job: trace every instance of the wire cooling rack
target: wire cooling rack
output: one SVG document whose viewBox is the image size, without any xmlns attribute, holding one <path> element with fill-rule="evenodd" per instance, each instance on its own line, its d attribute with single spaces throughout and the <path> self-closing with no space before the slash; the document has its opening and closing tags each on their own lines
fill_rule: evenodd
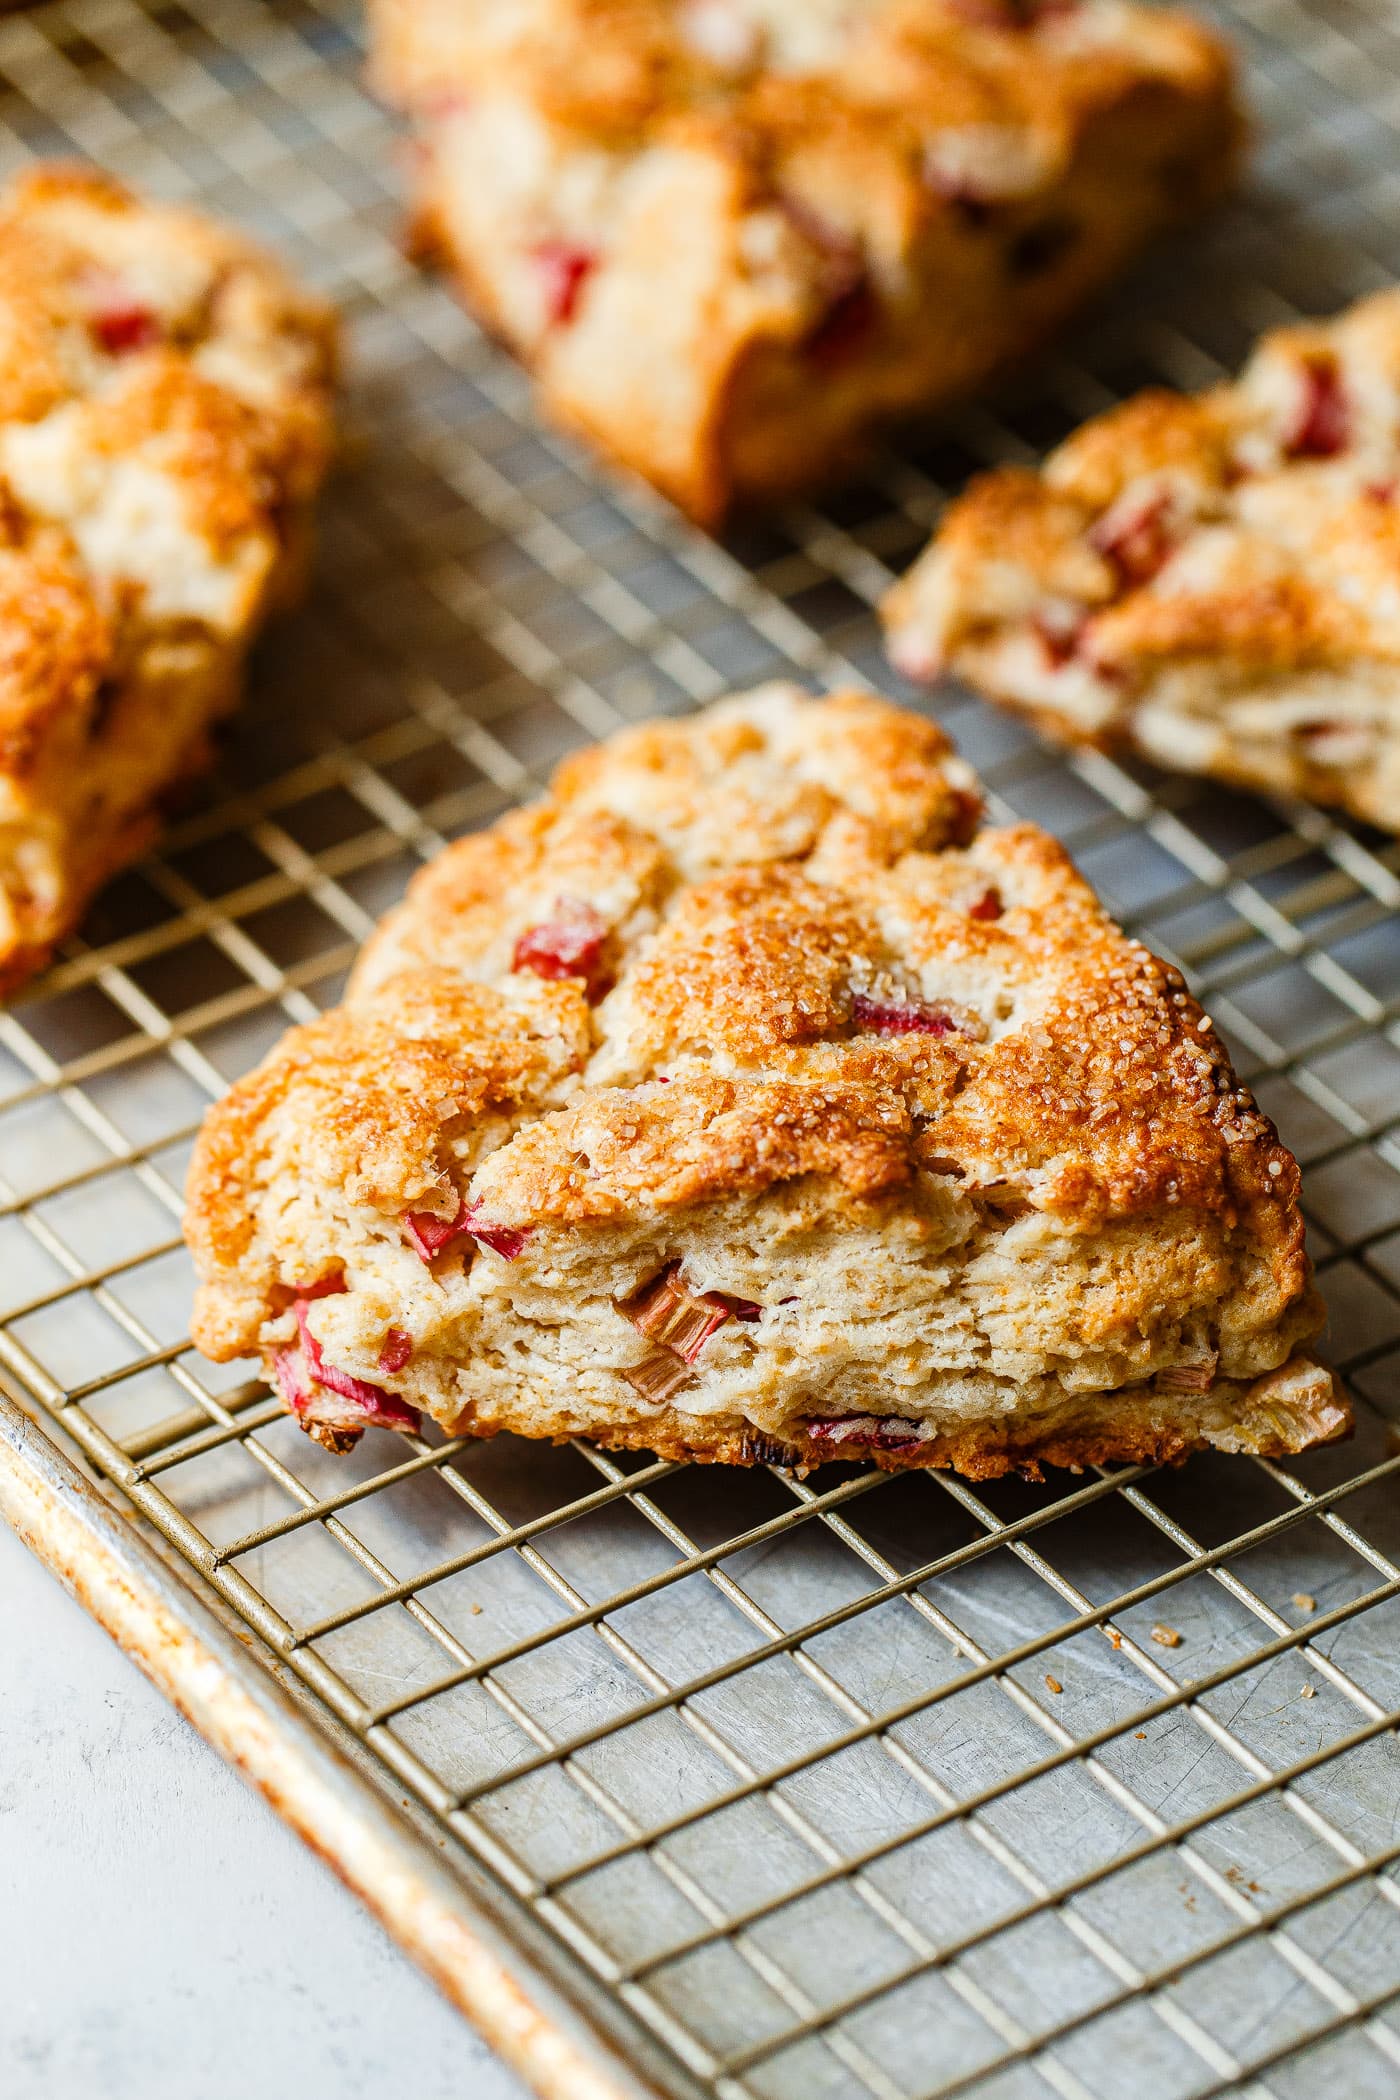
<svg viewBox="0 0 1400 2100">
<path fill-rule="evenodd" d="M 1187 967 L 1306 1168 L 1311 1238 L 1361 1420 L 1354 1444 L 1288 1465 L 1218 1460 L 975 1488 L 950 1477 L 691 1469 L 589 1450 L 368 1437 L 337 1461 L 300 1436 L 259 1384 L 203 1364 L 185 1341 L 190 1278 L 176 1228 L 185 1155 L 201 1110 L 282 1031 L 334 1001 L 351 952 L 421 858 L 535 788 L 561 750 L 656 709 L 679 710 L 771 674 L 884 681 L 870 604 L 971 468 L 1035 453 L 1080 417 L 1150 379 L 1194 387 L 1233 367 L 1259 327 L 1338 303 L 1399 273 L 1400 13 L 1373 0 L 1245 0 L 1226 21 L 1245 49 L 1262 137 L 1248 196 L 1141 273 L 1017 393 L 915 438 L 832 501 L 710 543 L 645 493 L 608 484 L 531 420 L 524 380 L 403 257 L 393 128 L 361 91 L 357 24 L 342 0 L 73 0 L 0 23 L 3 156 L 79 151 L 170 197 L 193 197 L 268 236 L 342 303 L 350 324 L 349 434 L 311 603 L 268 639 L 218 779 L 147 864 L 111 887 L 53 972 L 0 1026 L 0 1368 L 33 1417 L 82 1456 L 122 1523 L 11 1410 L 0 1500 L 153 1671 L 324 1849 L 545 2090 L 759 2099 L 1136 2098 L 1400 2094 L 1400 1446 L 1400 846 L 1373 833 L 1097 758 L 1065 759 L 953 691 L 938 706 L 1006 813 L 1048 823 L 1134 930 Z"/>
</svg>

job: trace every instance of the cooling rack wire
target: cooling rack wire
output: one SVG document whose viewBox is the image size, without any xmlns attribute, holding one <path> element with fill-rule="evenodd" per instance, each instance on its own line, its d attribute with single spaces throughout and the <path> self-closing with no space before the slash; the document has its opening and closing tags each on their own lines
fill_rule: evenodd
<svg viewBox="0 0 1400 2100">
<path fill-rule="evenodd" d="M 1232 368 L 1259 327 L 1331 306 L 1400 274 L 1400 12 L 1330 0 L 1250 0 L 1221 16 L 1245 50 L 1261 135 L 1249 194 L 1203 233 L 1158 256 L 1019 393 L 914 438 L 832 501 L 710 543 L 644 493 L 612 487 L 531 420 L 523 379 L 403 257 L 393 127 L 362 92 L 357 19 L 342 0 L 71 0 L 0 23 L 0 152 L 87 154 L 132 180 L 231 214 L 284 248 L 350 321 L 349 435 L 310 605 L 268 639 L 218 779 L 144 866 L 113 886 L 45 982 L 0 1021 L 0 1373 L 6 1385 L 0 1504 L 222 1748 L 241 1762 L 542 2089 L 552 2094 L 1105 2100 L 1400 2093 L 1400 1445 L 1400 847 L 1376 833 L 1092 757 L 1067 760 L 955 691 L 936 704 L 1006 814 L 1049 824 L 1131 928 L 1187 968 L 1299 1157 L 1335 1353 L 1361 1404 L 1354 1443 L 1290 1465 L 1223 1459 L 990 1486 L 826 1467 L 804 1481 L 512 1444 L 379 1437 L 337 1462 L 302 1439 L 261 1386 L 196 1359 L 184 1338 L 190 1282 L 177 1231 L 182 1171 L 200 1111 L 282 1031 L 333 1002 L 352 951 L 422 857 L 534 789 L 562 750 L 656 709 L 681 710 L 769 674 L 887 683 L 869 607 L 970 470 L 1035 454 L 1079 418 L 1149 380 L 1194 387 Z"/>
</svg>

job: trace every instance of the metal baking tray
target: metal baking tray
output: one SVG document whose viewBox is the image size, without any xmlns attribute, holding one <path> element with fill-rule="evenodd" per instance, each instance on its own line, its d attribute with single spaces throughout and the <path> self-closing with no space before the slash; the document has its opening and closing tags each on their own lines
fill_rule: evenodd
<svg viewBox="0 0 1400 2100">
<path fill-rule="evenodd" d="M 591 1450 L 368 1437 L 347 1460 L 318 1451 L 240 1367 L 216 1372 L 185 1341 L 190 1279 L 177 1228 L 182 1170 L 201 1109 L 280 1034 L 335 1000 L 352 950 L 424 855 L 535 789 L 561 751 L 655 710 L 683 710 L 766 675 L 886 682 L 870 606 L 970 470 L 1035 454 L 1081 417 L 1150 380 L 1197 386 L 1234 367 L 1260 327 L 1337 304 L 1400 273 L 1400 9 L 1371 0 L 1245 0 L 1222 17 L 1245 51 L 1260 138 L 1247 191 L 1207 227 L 1162 250 L 1013 391 L 910 438 L 833 499 L 709 541 L 533 423 L 525 380 L 405 258 L 395 128 L 362 91 L 358 19 L 344 0 L 69 0 L 0 21 L 0 154 L 73 153 L 247 223 L 335 296 L 349 320 L 348 432 L 310 604 L 267 638 L 218 775 L 145 865 L 113 885 L 48 978 L 0 1020 L 1 1507 L 153 1676 L 331 1862 L 544 2094 L 763 2100 L 1032 2100 L 1147 2100 L 1400 2094 L 1400 1445 L 1400 845 L 1323 815 L 1092 757 L 1067 759 L 951 688 L 932 703 L 992 786 L 996 810 L 1048 824 L 1131 928 L 1187 969 L 1306 1169 L 1307 1203 L 1336 1355 L 1361 1403 L 1354 1443 L 1289 1465 L 1222 1459 L 975 1488 L 950 1477 L 691 1469 Z"/>
</svg>

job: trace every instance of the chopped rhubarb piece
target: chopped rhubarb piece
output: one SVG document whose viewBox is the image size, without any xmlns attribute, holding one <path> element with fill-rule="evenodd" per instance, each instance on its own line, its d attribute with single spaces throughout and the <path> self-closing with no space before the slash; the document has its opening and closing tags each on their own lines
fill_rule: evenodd
<svg viewBox="0 0 1400 2100">
<path fill-rule="evenodd" d="M 585 285 L 599 262 L 595 252 L 578 244 L 560 239 L 542 242 L 533 249 L 531 257 L 544 289 L 545 309 L 548 325 L 553 328 L 568 326 L 576 317 Z"/>
<path fill-rule="evenodd" d="M 787 1465 L 792 1462 L 794 1454 L 791 1448 L 780 1440 L 753 1429 L 746 1428 L 741 1437 L 740 1462 L 751 1464 Z"/>
<path fill-rule="evenodd" d="M 405 1213 L 402 1221 L 411 1243 L 425 1262 L 430 1262 L 450 1244 L 467 1232 L 468 1207 L 463 1200 L 454 1218 L 445 1219 L 435 1213 L 422 1211 Z"/>
<path fill-rule="evenodd" d="M 983 812 L 983 799 L 977 791 L 954 787 L 949 798 L 948 825 L 950 843 L 961 845 L 968 844 L 978 828 Z"/>
<path fill-rule="evenodd" d="M 663 1346 L 654 1346 L 637 1364 L 624 1368 L 622 1374 L 644 1399 L 658 1403 L 664 1402 L 690 1383 L 692 1375 L 686 1363 L 671 1350 Z"/>
<path fill-rule="evenodd" d="M 1000 891 L 994 887 L 990 887 L 970 906 L 969 915 L 972 919 L 980 921 L 995 921 L 1003 915 L 1004 906 Z"/>
<path fill-rule="evenodd" d="M 296 1289 L 296 1296 L 300 1301 L 308 1302 L 328 1296 L 344 1294 L 348 1288 L 342 1272 L 333 1272 L 313 1283 L 298 1285 Z"/>
<path fill-rule="evenodd" d="M 1334 456 L 1346 448 L 1350 433 L 1350 412 L 1337 358 L 1323 351 L 1305 359 L 1300 376 L 1300 393 L 1293 419 L 1283 438 L 1284 451 L 1293 458 L 1325 458 Z"/>
<path fill-rule="evenodd" d="M 609 930 L 607 923 L 588 902 L 564 894 L 556 899 L 550 918 L 526 930 L 515 943 L 512 967 L 550 981 L 581 977 L 586 983 L 590 1002 L 602 996 L 610 981 L 601 961 Z"/>
<path fill-rule="evenodd" d="M 378 1359 L 378 1367 L 388 1375 L 395 1375 L 407 1365 L 413 1355 L 413 1342 L 411 1336 L 400 1328 L 391 1326 L 387 1331 Z"/>
<path fill-rule="evenodd" d="M 1213 1351 L 1209 1357 L 1198 1363 L 1173 1366 L 1161 1372 L 1158 1378 L 1159 1386 L 1174 1391 L 1203 1393 L 1209 1390 L 1214 1382 L 1219 1356 Z"/>
<path fill-rule="evenodd" d="M 460 1215 L 464 1229 L 478 1244 L 486 1247 L 505 1260 L 512 1261 L 518 1258 L 530 1236 L 530 1228 L 513 1228 L 503 1224 L 494 1224 L 479 1218 L 480 1203 L 466 1208 Z"/>
<path fill-rule="evenodd" d="M 1042 609 L 1031 621 L 1032 628 L 1042 647 L 1052 669 L 1061 669 L 1076 657 L 1088 620 L 1082 609 L 1052 604 Z"/>
<path fill-rule="evenodd" d="M 479 1219 L 480 1204 L 468 1205 L 463 1199 L 454 1218 L 447 1220 L 433 1213 L 413 1212 L 405 1214 L 402 1221 L 411 1243 L 424 1261 L 429 1262 L 459 1238 L 466 1236 L 508 1260 L 517 1258 L 529 1238 L 529 1230 L 494 1224 Z"/>
<path fill-rule="evenodd" d="M 942 1037 L 963 1032 L 945 1008 L 917 1000 L 902 1002 L 877 999 L 858 993 L 852 1001 L 852 1018 L 858 1028 L 882 1035 L 921 1033 Z"/>
<path fill-rule="evenodd" d="M 863 348 L 878 321 L 879 307 L 860 242 L 843 227 L 799 197 L 783 192 L 776 201 L 797 233 L 815 250 L 821 308 L 801 346 L 805 356 L 824 369 L 832 368 Z"/>
<path fill-rule="evenodd" d="M 416 1430 L 419 1425 L 419 1415 L 396 1396 L 371 1383 L 359 1379 L 333 1365 L 319 1362 L 315 1375 L 320 1384 L 354 1403 L 375 1425 Z"/>
<path fill-rule="evenodd" d="M 901 1417 L 872 1417 L 865 1414 L 831 1418 L 809 1418 L 802 1425 L 809 1439 L 820 1445 L 839 1447 L 847 1443 L 888 1451 L 916 1448 L 931 1441 L 918 1423 Z"/>
<path fill-rule="evenodd" d="M 298 1413 L 310 1400 L 310 1387 L 305 1377 L 301 1350 L 294 1346 L 275 1351 L 273 1358 L 273 1371 L 288 1410 Z"/>
<path fill-rule="evenodd" d="M 1366 484 L 1363 493 L 1367 500 L 1381 506 L 1388 506 L 1394 502 L 1399 485 L 1393 478 Z"/>
<path fill-rule="evenodd" d="M 716 1294 L 693 1294 L 681 1280 L 680 1263 L 673 1263 L 649 1284 L 620 1307 L 642 1336 L 666 1348 L 688 1365 L 694 1363 L 708 1338 L 731 1317 L 731 1305 Z"/>
<path fill-rule="evenodd" d="M 863 269 L 857 279 L 835 293 L 824 312 L 807 336 L 803 345 L 804 354 L 809 361 L 828 371 L 856 356 L 867 346 L 878 324 L 880 304 Z"/>
<path fill-rule="evenodd" d="M 1090 545 L 1108 561 L 1122 588 L 1136 588 L 1150 581 L 1167 562 L 1175 547 L 1171 492 L 1160 489 L 1137 495 L 1130 493 L 1111 506 L 1089 533 Z"/>
<path fill-rule="evenodd" d="M 755 1302 L 725 1294 L 724 1301 L 732 1318 L 744 1324 L 754 1324 L 762 1319 L 763 1307 Z"/>
<path fill-rule="evenodd" d="M 301 1342 L 302 1368 L 308 1383 L 322 1387 L 352 1402 L 368 1421 L 380 1426 L 416 1430 L 420 1424 L 417 1411 L 409 1407 L 396 1396 L 325 1361 L 319 1342 L 309 1328 L 306 1298 L 298 1298 L 293 1307 Z M 289 1352 L 279 1352 L 279 1359 Z"/>
<path fill-rule="evenodd" d="M 104 304 L 92 317 L 89 325 L 92 333 L 103 350 L 110 356 L 119 356 L 148 347 L 160 340 L 162 331 L 158 319 L 150 309 L 132 300 L 115 299 L 109 304 Z"/>
</svg>

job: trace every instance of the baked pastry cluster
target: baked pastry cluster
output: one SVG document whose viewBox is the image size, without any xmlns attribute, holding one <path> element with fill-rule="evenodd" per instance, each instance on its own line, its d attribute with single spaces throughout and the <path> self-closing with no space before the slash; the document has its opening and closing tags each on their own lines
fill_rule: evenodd
<svg viewBox="0 0 1400 2100">
<path fill-rule="evenodd" d="M 0 994 L 21 982 L 75 923 L 96 886 L 150 842 L 162 796 L 205 761 L 209 725 L 237 701 L 243 655 L 267 608 L 295 593 L 305 561 L 311 504 L 328 459 L 333 328 L 328 309 L 296 289 L 276 263 L 232 233 L 186 211 L 149 206 L 97 172 L 41 165 L 0 193 Z"/>
<path fill-rule="evenodd" d="M 1237 382 L 1193 398 L 1151 391 L 1085 425 L 1036 472 L 1006 468 L 977 480 L 950 509 L 934 541 L 884 607 L 893 661 L 920 680 L 950 668 L 1066 743 L 1131 747 L 1168 766 L 1340 806 L 1389 830 L 1400 831 L 1400 292 L 1382 292 L 1330 322 L 1285 328 L 1264 337 Z"/>
<path fill-rule="evenodd" d="M 421 873 L 362 954 L 343 1006 L 288 1037 L 209 1114 L 192 1164 L 187 1232 L 201 1280 L 193 1338 L 215 1360 L 258 1353 L 304 1428 L 339 1449 L 371 1424 L 408 1429 L 423 1411 L 456 1433 L 586 1438 L 680 1457 L 805 1465 L 835 1456 L 988 1475 L 1042 1464 L 1170 1458 L 1199 1446 L 1282 1454 L 1344 1430 L 1348 1406 L 1306 1347 L 1323 1320 L 1304 1252 L 1296 1167 L 1177 974 L 1115 929 L 1057 844 L 1035 828 L 981 829 L 977 784 L 932 723 L 861 692 L 817 700 L 771 685 L 686 720 L 645 724 L 564 762 L 549 797 L 452 846 Z"/>
<path fill-rule="evenodd" d="M 445 258 L 473 307 L 534 371 L 545 410 L 654 482 L 702 524 L 715 525 L 734 502 L 777 497 L 833 474 L 877 422 L 967 391 L 1027 352 L 1158 229 L 1211 201 L 1230 177 L 1240 138 L 1229 55 L 1217 37 L 1185 15 L 1103 0 L 496 0 L 370 0 L 376 82 L 413 120 L 421 239 Z"/>
</svg>

